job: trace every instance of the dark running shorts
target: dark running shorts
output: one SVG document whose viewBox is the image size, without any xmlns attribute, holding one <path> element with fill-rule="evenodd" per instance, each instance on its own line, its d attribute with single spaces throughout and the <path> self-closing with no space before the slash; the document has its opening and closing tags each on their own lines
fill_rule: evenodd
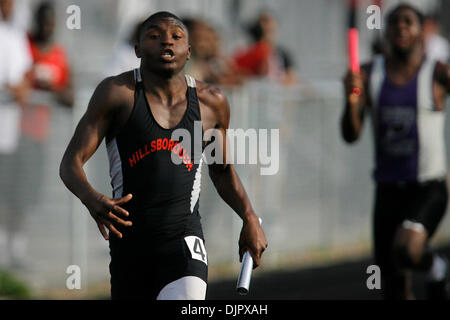
<svg viewBox="0 0 450 320">
<path fill-rule="evenodd" d="M 375 258 L 377 265 L 385 267 L 391 263 L 389 258 L 396 232 L 403 221 L 408 220 L 422 224 L 428 232 L 428 238 L 432 237 L 436 230 L 446 211 L 448 196 L 446 182 L 443 180 L 434 180 L 429 182 L 419 183 L 391 184 L 379 184 L 376 188 L 374 216 L 374 231 L 373 229 L 374 240 Z"/>
<path fill-rule="evenodd" d="M 158 245 L 144 246 L 143 243 L 133 243 L 119 242 L 126 239 L 117 239 L 111 234 L 110 247 L 111 262 L 109 267 L 111 276 L 111 297 L 113 300 L 118 299 L 144 299 L 155 300 L 160 292 L 167 284 L 185 276 L 196 276 L 207 282 L 207 275 L 208 271 L 206 251 L 202 237 L 192 236 L 186 241 L 186 237 L 180 238 L 176 238 Z M 187 243 L 190 243 L 190 249 Z"/>
</svg>

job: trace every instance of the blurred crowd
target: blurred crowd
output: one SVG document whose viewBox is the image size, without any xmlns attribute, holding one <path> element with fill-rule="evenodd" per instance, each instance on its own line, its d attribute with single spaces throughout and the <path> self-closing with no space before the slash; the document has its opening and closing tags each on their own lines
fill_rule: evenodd
<svg viewBox="0 0 450 320">
<path fill-rule="evenodd" d="M 192 49 L 192 58 L 189 62 L 187 72 L 200 80 L 225 86 L 237 86 L 242 84 L 247 80 L 256 77 L 265 77 L 271 80 L 288 85 L 299 81 L 294 71 L 292 59 L 285 49 L 279 46 L 277 42 L 277 34 L 278 26 L 274 17 L 268 12 L 263 12 L 246 28 L 251 41 L 248 47 L 240 49 L 228 57 L 222 50 L 220 34 L 206 20 L 186 18 L 185 23 L 189 30 Z"/>
<path fill-rule="evenodd" d="M 27 240 L 23 232 L 24 213 L 38 202 L 45 162 L 44 145 L 49 136 L 52 107 L 72 107 L 74 101 L 70 68 L 65 48 L 54 40 L 55 22 L 55 9 L 52 2 L 41 2 L 32 15 L 30 29 L 22 19 L 27 16 L 27 8 L 12 0 L 0 0 L 0 262 L 13 267 L 19 267 L 25 265 L 26 247 Z"/>
</svg>

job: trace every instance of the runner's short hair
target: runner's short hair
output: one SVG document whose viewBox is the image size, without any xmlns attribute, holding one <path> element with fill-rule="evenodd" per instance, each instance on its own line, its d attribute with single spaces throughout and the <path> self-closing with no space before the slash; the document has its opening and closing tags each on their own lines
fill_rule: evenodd
<svg viewBox="0 0 450 320">
<path fill-rule="evenodd" d="M 167 11 L 161 11 L 151 15 L 139 25 L 137 32 L 136 42 L 140 42 L 141 36 L 146 29 L 145 29 L 148 24 L 153 21 L 156 21 L 162 19 L 172 19 L 176 21 L 186 32 L 187 34 L 188 30 L 188 29 L 181 19 L 177 16 Z"/>
<path fill-rule="evenodd" d="M 401 10 L 406 9 L 413 11 L 417 17 L 421 26 L 423 26 L 425 20 L 425 16 L 419 9 L 412 5 L 407 3 L 401 3 L 392 10 L 391 10 L 387 16 L 387 20 L 386 20 L 388 24 L 391 22 L 397 12 Z"/>
</svg>

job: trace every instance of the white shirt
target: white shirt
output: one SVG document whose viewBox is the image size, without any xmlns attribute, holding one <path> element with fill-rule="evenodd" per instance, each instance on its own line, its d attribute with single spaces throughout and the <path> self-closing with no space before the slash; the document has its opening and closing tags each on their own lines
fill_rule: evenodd
<svg viewBox="0 0 450 320">
<path fill-rule="evenodd" d="M 6 153 L 12 153 L 16 150 L 20 133 L 20 123 L 21 109 L 14 101 L 9 93 L 6 89 L 6 85 L 17 85 L 23 80 L 25 73 L 32 67 L 32 59 L 27 39 L 25 33 L 7 24 L 0 22 L 0 155 Z"/>
<path fill-rule="evenodd" d="M 22 81 L 25 74 L 32 66 L 32 59 L 27 39 L 25 33 L 14 28 L 7 24 L 0 22 L 0 87 L 3 91 L 5 84 L 16 85 Z"/>
<path fill-rule="evenodd" d="M 437 34 L 434 34 L 429 37 L 426 42 L 426 52 L 427 56 L 433 59 L 446 63 L 449 61 L 450 55 L 450 46 L 447 40 L 443 37 Z"/>
</svg>

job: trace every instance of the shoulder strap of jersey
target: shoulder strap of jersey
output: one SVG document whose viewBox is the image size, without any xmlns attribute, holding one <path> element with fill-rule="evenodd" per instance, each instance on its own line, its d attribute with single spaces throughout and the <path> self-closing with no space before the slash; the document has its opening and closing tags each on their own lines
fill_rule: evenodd
<svg viewBox="0 0 450 320">
<path fill-rule="evenodd" d="M 185 76 L 187 83 L 188 87 L 192 88 L 196 88 L 196 83 L 195 78 L 194 78 L 191 76 L 187 74 L 185 74 Z"/>
<path fill-rule="evenodd" d="M 418 87 L 417 94 L 418 108 L 421 108 L 433 110 L 435 109 L 435 105 L 433 95 L 433 81 L 434 73 L 437 61 L 434 59 L 426 58 L 421 67 L 418 76 Z"/>
<path fill-rule="evenodd" d="M 138 68 L 134 69 L 134 79 L 136 84 L 142 82 L 142 80 L 140 70 L 141 69 Z"/>
<path fill-rule="evenodd" d="M 191 121 L 201 121 L 201 118 L 200 105 L 197 93 L 196 84 L 196 79 L 191 76 L 187 74 L 185 76 L 188 87 L 187 94 L 188 94 L 189 116 Z M 203 132 L 202 130 L 202 134 L 203 136 Z M 204 140 L 203 143 L 201 144 L 204 144 Z"/>
</svg>

